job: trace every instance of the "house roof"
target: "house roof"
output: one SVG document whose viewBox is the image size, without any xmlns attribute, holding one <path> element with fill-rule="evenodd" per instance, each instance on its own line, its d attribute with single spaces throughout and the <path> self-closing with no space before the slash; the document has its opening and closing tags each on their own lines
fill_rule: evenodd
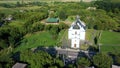
<svg viewBox="0 0 120 68">
<path fill-rule="evenodd" d="M 24 68 L 28 65 L 27 64 L 21 63 L 16 63 L 15 66 L 14 64 L 12 68 Z"/>
<path fill-rule="evenodd" d="M 57 18 L 49 18 L 45 21 L 48 23 L 55 23 L 59 22 L 59 19 Z"/>
</svg>

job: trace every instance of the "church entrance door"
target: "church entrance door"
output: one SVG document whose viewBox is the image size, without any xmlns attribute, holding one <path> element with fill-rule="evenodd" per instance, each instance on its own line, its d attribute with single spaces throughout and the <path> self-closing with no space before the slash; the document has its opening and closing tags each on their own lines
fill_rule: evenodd
<svg viewBox="0 0 120 68">
<path fill-rule="evenodd" d="M 75 49 L 76 48 L 76 44 L 74 44 Z"/>
</svg>

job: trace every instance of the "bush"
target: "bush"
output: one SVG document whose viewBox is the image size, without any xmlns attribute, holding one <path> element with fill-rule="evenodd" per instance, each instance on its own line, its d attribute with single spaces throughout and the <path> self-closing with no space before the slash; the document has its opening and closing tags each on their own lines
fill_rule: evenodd
<svg viewBox="0 0 120 68">
<path fill-rule="evenodd" d="M 115 64 L 120 65 L 120 54 L 116 54 L 118 55 L 115 55 Z"/>
<path fill-rule="evenodd" d="M 61 22 L 59 25 L 59 29 L 62 30 L 63 29 L 67 29 L 69 26 L 66 24 Z"/>
<path fill-rule="evenodd" d="M 34 24 L 33 24 L 32 28 L 32 32 L 35 32 L 44 30 L 44 26 L 46 25 L 40 23 L 36 23 Z"/>
<path fill-rule="evenodd" d="M 49 31 L 52 27 L 52 25 L 46 25 L 45 28 L 46 31 Z"/>
</svg>

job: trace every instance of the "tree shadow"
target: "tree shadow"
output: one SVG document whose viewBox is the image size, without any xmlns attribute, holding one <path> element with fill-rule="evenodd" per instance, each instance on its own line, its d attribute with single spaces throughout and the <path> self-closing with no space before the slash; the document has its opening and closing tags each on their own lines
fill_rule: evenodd
<svg viewBox="0 0 120 68">
<path fill-rule="evenodd" d="M 86 53 L 81 51 L 78 53 L 78 57 L 87 57 Z"/>
<path fill-rule="evenodd" d="M 44 51 L 51 55 L 52 56 L 56 56 L 57 54 L 57 50 L 53 47 L 44 47 L 40 46 L 36 48 L 33 52 L 36 52 L 40 50 L 40 51 Z"/>
<path fill-rule="evenodd" d="M 120 66 L 120 64 L 115 61 L 120 60 L 115 58 L 119 55 L 117 55 L 111 52 L 108 52 L 108 55 L 112 58 L 114 66 L 115 65 Z"/>
<path fill-rule="evenodd" d="M 15 62 L 21 61 L 20 60 L 20 52 L 15 52 L 17 53 L 14 53 L 12 57 Z"/>
<path fill-rule="evenodd" d="M 91 59 L 94 55 L 96 55 L 96 53 L 100 51 L 99 50 L 97 47 L 93 46 L 88 46 L 90 47 L 86 50 L 88 50 L 88 54 Z"/>
</svg>

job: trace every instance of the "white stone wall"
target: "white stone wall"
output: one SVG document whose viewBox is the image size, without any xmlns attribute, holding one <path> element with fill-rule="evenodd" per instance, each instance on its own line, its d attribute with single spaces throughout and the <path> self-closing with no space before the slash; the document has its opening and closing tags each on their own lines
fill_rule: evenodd
<svg viewBox="0 0 120 68">
<path fill-rule="evenodd" d="M 71 48 L 79 48 L 80 42 L 80 40 L 78 39 L 72 39 L 71 44 Z"/>
<path fill-rule="evenodd" d="M 76 29 L 72 30 L 74 29 L 68 31 L 68 39 L 74 39 L 75 38 L 80 39 L 80 30 L 74 30 Z"/>
<path fill-rule="evenodd" d="M 80 40 L 85 40 L 85 32 L 81 32 L 80 35 Z"/>
</svg>

